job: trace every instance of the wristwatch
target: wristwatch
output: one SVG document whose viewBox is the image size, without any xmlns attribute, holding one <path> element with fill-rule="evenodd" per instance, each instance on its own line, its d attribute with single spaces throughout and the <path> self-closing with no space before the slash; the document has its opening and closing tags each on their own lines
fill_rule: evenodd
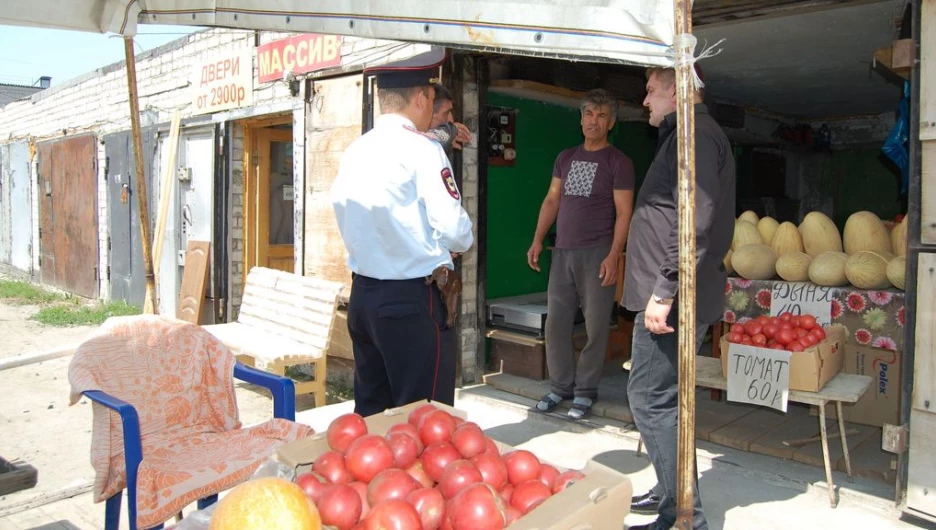
<svg viewBox="0 0 936 530">
<path fill-rule="evenodd" d="M 664 304 L 668 305 L 672 303 L 673 302 L 673 298 L 664 298 L 654 295 L 652 295 L 652 297 L 653 301 L 659 304 Z"/>
</svg>

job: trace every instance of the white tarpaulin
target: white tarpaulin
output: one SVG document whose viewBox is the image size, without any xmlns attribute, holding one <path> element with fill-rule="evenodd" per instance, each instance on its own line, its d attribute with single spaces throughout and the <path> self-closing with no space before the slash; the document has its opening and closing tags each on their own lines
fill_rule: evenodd
<svg viewBox="0 0 936 530">
<path fill-rule="evenodd" d="M 520 0 L 488 1 L 455 0 L 127 0 L 7 0 L 0 14 L 0 24 L 39 26 L 133 35 L 138 23 L 208 26 L 294 32 L 309 32 L 417 42 L 497 52 L 600 61 L 626 62 L 635 64 L 671 65 L 667 52 L 673 41 L 674 21 L 673 0 Z"/>
</svg>

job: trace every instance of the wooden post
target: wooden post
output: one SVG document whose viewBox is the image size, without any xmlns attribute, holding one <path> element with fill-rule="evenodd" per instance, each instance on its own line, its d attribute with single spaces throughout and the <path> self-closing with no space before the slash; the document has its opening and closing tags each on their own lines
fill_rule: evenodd
<svg viewBox="0 0 936 530">
<path fill-rule="evenodd" d="M 144 310 L 148 313 L 156 313 L 155 298 L 155 279 L 151 251 L 151 243 L 148 207 L 148 196 L 145 175 L 136 74 L 133 38 L 125 35 L 124 39 L 132 135 L 136 175 L 136 190 L 140 221 L 144 268 L 146 283 L 146 292 L 144 304 Z"/>
<path fill-rule="evenodd" d="M 679 395 L 678 410 L 677 516 L 676 529 L 692 530 L 694 517 L 695 441 L 696 279 L 695 154 L 694 74 L 692 62 L 688 60 L 695 48 L 681 37 L 691 35 L 691 0 L 675 0 L 675 29 L 678 159 L 678 211 L 679 267 L 678 306 Z"/>
</svg>

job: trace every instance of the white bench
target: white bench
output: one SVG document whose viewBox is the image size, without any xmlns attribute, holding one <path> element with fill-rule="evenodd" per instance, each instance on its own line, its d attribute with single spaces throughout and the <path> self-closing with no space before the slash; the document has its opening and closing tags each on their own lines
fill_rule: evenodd
<svg viewBox="0 0 936 530">
<path fill-rule="evenodd" d="M 326 405 L 325 387 L 327 372 L 327 352 L 333 326 L 338 296 L 343 287 L 341 283 L 255 266 L 249 271 L 237 322 L 203 326 L 232 350 L 241 362 L 269 372 L 284 376 L 287 367 L 305 364 L 313 364 L 313 381 L 295 382 L 296 395 L 314 393 L 316 408 Z"/>
<path fill-rule="evenodd" d="M 842 446 L 848 477 L 852 480 L 852 472 L 842 411 L 842 403 L 855 403 L 860 399 L 870 386 L 872 379 L 868 376 L 840 373 L 831 379 L 817 392 L 810 392 L 795 390 L 789 391 L 788 401 L 818 406 L 822 450 L 831 506 L 836 507 L 833 479 L 829 454 L 826 421 L 826 404 L 835 402 Z M 727 379 L 723 376 L 720 359 L 711 357 L 696 356 L 696 386 L 727 391 Z M 631 371 L 631 359 L 622 364 L 625 370 Z M 640 451 L 641 439 L 638 446 L 638 455 Z"/>
</svg>

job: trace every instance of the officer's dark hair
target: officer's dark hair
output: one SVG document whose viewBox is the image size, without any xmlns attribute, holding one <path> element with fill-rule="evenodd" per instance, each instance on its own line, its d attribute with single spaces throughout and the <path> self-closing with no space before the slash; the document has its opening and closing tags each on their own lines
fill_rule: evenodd
<svg viewBox="0 0 936 530">
<path fill-rule="evenodd" d="M 412 97 L 420 91 L 428 97 L 430 86 L 423 86 L 400 88 L 378 88 L 377 94 L 381 112 L 383 114 L 394 112 L 399 112 L 407 107 Z"/>
<path fill-rule="evenodd" d="M 451 91 L 441 83 L 434 83 L 433 86 L 435 90 L 435 97 L 434 101 L 433 112 L 437 112 L 440 108 L 443 102 L 448 101 L 452 102 L 454 105 L 454 97 Z"/>
</svg>

